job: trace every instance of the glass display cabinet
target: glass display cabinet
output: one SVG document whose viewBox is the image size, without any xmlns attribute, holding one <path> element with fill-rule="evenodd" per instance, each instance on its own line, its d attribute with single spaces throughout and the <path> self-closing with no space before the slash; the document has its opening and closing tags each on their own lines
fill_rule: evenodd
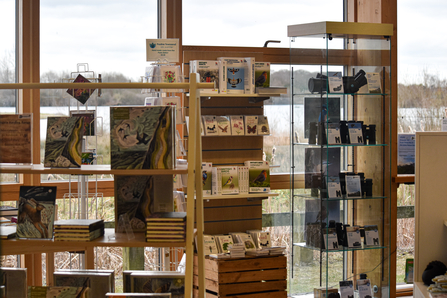
<svg viewBox="0 0 447 298">
<path fill-rule="evenodd" d="M 291 89 L 291 155 L 292 249 L 290 261 L 290 282 L 289 291 L 292 296 L 314 293 L 316 297 L 331 297 L 332 292 L 338 292 L 342 297 L 389 297 L 390 271 L 390 185 L 391 181 L 390 170 L 391 138 L 390 129 L 391 91 L 390 74 L 392 24 L 332 22 L 288 25 L 288 35 L 290 39 Z"/>
</svg>

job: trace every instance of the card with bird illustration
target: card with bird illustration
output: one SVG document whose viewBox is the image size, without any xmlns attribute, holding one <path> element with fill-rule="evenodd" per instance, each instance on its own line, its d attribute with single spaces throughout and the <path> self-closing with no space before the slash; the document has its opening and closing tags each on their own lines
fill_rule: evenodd
<svg viewBox="0 0 447 298">
<path fill-rule="evenodd" d="M 212 163 L 208 162 L 202 162 L 202 181 L 203 191 L 203 195 L 211 195 L 212 193 Z"/>
<path fill-rule="evenodd" d="M 110 107 L 110 131 L 111 169 L 169 169 L 174 168 L 175 149 L 174 146 L 175 128 L 174 111 L 175 107 L 171 106 L 122 106 L 118 107 Z"/>
<path fill-rule="evenodd" d="M 17 234 L 18 238 L 35 238 L 52 239 L 53 237 L 56 192 L 57 188 L 54 186 L 20 186 L 19 195 L 19 202 L 17 224 Z"/>
<path fill-rule="evenodd" d="M 270 62 L 257 62 L 256 60 L 255 65 L 255 87 L 259 87 L 266 88 L 270 87 Z"/>
<path fill-rule="evenodd" d="M 249 193 L 257 193 L 270 192 L 270 175 L 269 162 L 265 161 L 246 161 L 245 164 L 249 169 Z"/>
</svg>

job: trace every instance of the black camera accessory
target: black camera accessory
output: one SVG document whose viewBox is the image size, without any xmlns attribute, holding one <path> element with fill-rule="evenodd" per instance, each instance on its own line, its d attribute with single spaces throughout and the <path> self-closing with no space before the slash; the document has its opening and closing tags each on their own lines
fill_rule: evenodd
<svg viewBox="0 0 447 298">
<path fill-rule="evenodd" d="M 348 122 L 346 121 L 340 121 L 340 131 L 341 143 L 344 144 L 349 144 L 349 137 Z"/>
<path fill-rule="evenodd" d="M 316 138 L 317 134 L 318 126 L 316 122 L 310 122 L 309 129 L 309 144 L 316 144 Z"/>
</svg>

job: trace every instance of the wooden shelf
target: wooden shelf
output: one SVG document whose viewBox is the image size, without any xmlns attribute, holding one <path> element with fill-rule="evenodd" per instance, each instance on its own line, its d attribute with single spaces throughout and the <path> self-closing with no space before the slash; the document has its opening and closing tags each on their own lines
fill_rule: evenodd
<svg viewBox="0 0 447 298">
<path fill-rule="evenodd" d="M 34 174 L 60 174 L 83 175 L 101 174 L 122 175 L 162 175 L 185 174 L 189 173 L 186 166 L 180 167 L 173 169 L 142 169 L 122 170 L 114 169 L 112 170 L 110 165 L 84 165 L 79 168 L 46 168 L 41 164 L 33 164 L 35 165 L 26 166 L 4 165 L 0 166 L 0 173 L 11 173 Z"/>
<path fill-rule="evenodd" d="M 91 247 L 174 247 L 186 247 L 186 242 L 146 242 L 144 232 L 134 233 L 135 238 L 130 240 L 128 239 L 126 234 L 122 233 L 115 233 L 113 228 L 111 229 L 105 229 L 105 235 L 92 241 L 79 242 L 75 241 L 59 241 L 40 239 L 15 239 L 1 240 L 0 243 L 2 255 L 12 255 L 34 253 L 42 253 L 62 251 L 81 251 Z"/>
<path fill-rule="evenodd" d="M 251 198 L 264 198 L 278 196 L 278 194 L 276 193 L 249 193 L 251 194 L 247 194 L 227 195 L 219 195 L 203 196 L 203 199 L 206 200 L 225 199 L 232 199 Z"/>
<path fill-rule="evenodd" d="M 413 174 L 401 174 L 394 177 L 392 178 L 393 182 L 400 184 L 411 184 L 415 183 L 415 175 Z"/>
</svg>

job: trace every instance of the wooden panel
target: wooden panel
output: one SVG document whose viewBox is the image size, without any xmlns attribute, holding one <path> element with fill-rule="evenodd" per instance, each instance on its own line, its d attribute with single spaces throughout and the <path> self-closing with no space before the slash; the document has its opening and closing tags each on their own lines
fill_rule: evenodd
<svg viewBox="0 0 447 298">
<path fill-rule="evenodd" d="M 242 220 L 253 219 L 258 219 L 262 218 L 261 213 L 262 215 L 262 204 L 257 206 L 247 206 L 227 207 L 223 207 L 205 208 L 204 212 L 204 216 L 205 224 L 208 222 L 225 221 Z"/>
<path fill-rule="evenodd" d="M 258 271 L 233 272 L 225 273 L 220 273 L 210 270 L 205 270 L 206 278 L 208 280 L 216 281 L 217 283 L 223 283 L 249 282 L 267 280 L 278 280 L 287 278 L 287 271 L 286 267 L 281 269 L 274 269 Z M 194 265 L 194 274 L 198 276 L 198 267 Z"/>
<path fill-rule="evenodd" d="M 211 291 L 219 293 L 219 296 L 222 297 L 228 296 L 236 294 L 240 294 L 257 292 L 272 291 L 285 291 L 287 287 L 287 280 L 280 280 L 278 281 L 269 281 L 259 282 L 241 283 L 229 284 L 207 283 L 207 288 Z"/>
<path fill-rule="evenodd" d="M 202 137 L 202 150 L 205 151 L 213 150 L 240 149 L 253 149 L 251 148 L 262 149 L 263 147 L 263 136 L 219 136 L 215 137 L 209 136 L 211 137 Z"/>
<path fill-rule="evenodd" d="M 206 161 L 211 162 L 215 165 L 243 165 L 245 161 L 252 160 L 262 160 L 262 150 L 258 149 L 253 150 L 241 151 L 223 151 L 219 152 L 213 151 L 204 151 L 202 154 L 202 160 Z"/>
<path fill-rule="evenodd" d="M 239 295 L 232 295 L 229 297 L 234 298 L 286 298 L 287 296 L 287 292 L 285 291 L 274 291 L 276 292 L 271 292 L 255 293 Z M 207 292 L 205 297 L 208 298 L 214 298 L 223 297 L 221 296 L 215 295 L 217 294 L 211 292 Z M 194 298 L 199 297 L 199 291 L 195 287 L 194 292 Z"/>
<path fill-rule="evenodd" d="M 223 222 L 219 222 L 205 223 L 204 234 L 208 234 L 212 235 L 219 234 L 223 234 L 227 233 L 231 231 L 242 231 L 258 229 L 262 229 L 262 219 L 254 219 L 256 220 L 233 221 Z"/>
</svg>

